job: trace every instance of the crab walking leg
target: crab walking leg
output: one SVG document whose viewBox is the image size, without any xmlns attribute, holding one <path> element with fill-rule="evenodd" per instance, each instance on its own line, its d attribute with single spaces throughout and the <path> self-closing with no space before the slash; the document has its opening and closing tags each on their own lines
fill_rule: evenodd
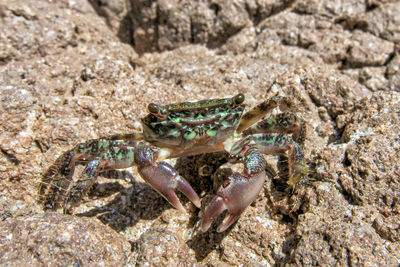
<svg viewBox="0 0 400 267">
<path fill-rule="evenodd" d="M 289 178 L 287 182 L 289 186 L 294 186 L 300 182 L 307 174 L 308 168 L 304 161 L 304 156 L 302 152 L 301 147 L 290 137 L 284 134 L 252 134 L 253 139 L 257 146 L 260 151 L 265 154 L 284 154 L 287 152 L 289 172 Z"/>
<path fill-rule="evenodd" d="M 93 185 L 101 171 L 113 169 L 126 168 L 132 166 L 134 158 L 134 153 L 135 147 L 129 146 L 127 144 L 132 145 L 132 143 L 125 142 L 127 141 L 103 139 L 98 139 L 94 140 L 90 140 L 75 147 L 75 154 L 79 162 L 88 162 L 85 167 L 79 178 L 69 186 L 63 205 L 64 214 L 71 208 L 77 205 L 80 201 L 87 193 Z"/>
<path fill-rule="evenodd" d="M 98 157 L 88 163 L 85 168 L 79 179 L 75 182 L 72 185 L 68 190 L 68 192 L 64 200 L 63 207 L 63 212 L 68 213 L 70 209 L 78 204 L 81 199 L 85 196 L 96 180 L 99 172 L 103 169 L 102 157 Z"/>
<path fill-rule="evenodd" d="M 40 200 L 43 204 L 45 209 L 55 210 L 59 207 L 60 203 L 66 201 L 64 197 L 70 190 L 71 183 L 73 179 L 76 162 L 87 162 L 92 160 L 106 151 L 111 147 L 115 147 L 124 143 L 120 141 L 113 141 L 105 139 L 97 139 L 95 140 L 89 140 L 83 143 L 78 144 L 72 149 L 62 154 L 50 168 L 46 172 L 43 176 L 39 189 L 39 195 L 42 196 Z"/>
<path fill-rule="evenodd" d="M 253 125 L 244 131 L 243 130 L 243 135 L 245 136 L 260 133 L 283 133 L 292 134 L 292 138 L 297 142 L 302 143 L 305 137 L 305 130 L 306 130 L 304 122 L 297 116 L 293 114 L 289 113 L 281 113 L 259 122 Z"/>
<path fill-rule="evenodd" d="M 47 170 L 42 179 L 40 183 L 39 192 L 40 197 L 39 201 L 43 203 L 44 209 L 49 210 L 47 209 L 53 210 L 57 209 L 62 201 L 61 197 L 65 194 L 71 182 L 74 171 L 75 165 L 76 157 L 74 157 L 74 151 L 70 150 L 62 154 L 51 167 Z"/>
<path fill-rule="evenodd" d="M 240 123 L 236 131 L 237 133 L 241 133 L 242 132 L 261 119 L 268 113 L 272 111 L 275 108 L 279 106 L 281 110 L 285 110 L 289 109 L 292 105 L 292 102 L 285 97 L 275 96 L 270 99 L 263 102 L 258 105 L 252 109 L 242 116 Z"/>
<path fill-rule="evenodd" d="M 181 192 L 186 196 L 198 207 L 200 206 L 200 201 L 198 196 L 187 181 L 178 175 L 176 171 L 168 164 L 164 162 L 155 162 L 158 154 L 158 149 L 143 142 L 138 143 L 135 147 L 126 146 L 123 141 L 117 141 L 121 144 L 117 146 L 112 146 L 104 153 L 99 157 L 97 157 L 88 163 L 79 180 L 70 189 L 64 210 L 78 203 L 81 199 L 88 191 L 94 183 L 100 171 L 104 170 L 125 168 L 136 165 L 140 174 L 146 182 L 164 197 L 171 205 L 180 210 L 185 211 L 174 190 L 176 189 Z M 114 143 L 114 141 L 109 142 Z"/>
<path fill-rule="evenodd" d="M 235 172 L 226 180 L 223 183 L 218 190 L 216 195 L 211 201 L 209 205 L 206 209 L 202 221 L 201 229 L 204 233 L 210 227 L 214 219 L 220 215 L 225 210 L 229 211 L 221 224 L 217 228 L 217 232 L 223 232 L 237 220 L 242 212 L 257 198 L 266 178 L 265 167 L 266 169 L 266 162 L 262 154 L 258 151 L 254 142 L 253 141 L 251 135 L 243 140 L 241 140 L 232 147 L 231 155 L 236 161 L 244 164 L 244 173 L 242 174 Z"/>
<path fill-rule="evenodd" d="M 118 134 L 108 137 L 108 139 L 113 140 L 124 140 L 130 142 L 134 142 L 143 140 L 143 133 L 141 132 L 135 132 L 131 133 L 128 133 Z"/>
</svg>

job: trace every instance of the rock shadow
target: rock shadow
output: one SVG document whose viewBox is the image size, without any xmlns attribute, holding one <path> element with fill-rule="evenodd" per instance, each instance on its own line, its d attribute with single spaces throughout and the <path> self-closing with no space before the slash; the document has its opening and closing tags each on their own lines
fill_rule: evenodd
<svg viewBox="0 0 400 267">
<path fill-rule="evenodd" d="M 96 217 L 105 224 L 119 232 L 124 230 L 128 227 L 134 226 L 140 220 L 153 220 L 159 217 L 164 210 L 171 208 L 170 204 L 160 195 L 146 183 L 136 181 L 135 177 L 126 171 L 113 170 L 101 174 L 101 176 L 108 178 L 114 178 L 118 177 L 127 180 L 128 178 L 131 182 L 132 186 L 127 188 L 116 182 L 105 183 L 99 184 L 95 184 L 88 194 L 88 197 L 91 201 L 96 198 L 101 199 L 109 197 L 115 194 L 114 198 L 105 205 L 93 208 L 86 212 L 75 214 L 76 216 L 87 217 Z"/>
</svg>

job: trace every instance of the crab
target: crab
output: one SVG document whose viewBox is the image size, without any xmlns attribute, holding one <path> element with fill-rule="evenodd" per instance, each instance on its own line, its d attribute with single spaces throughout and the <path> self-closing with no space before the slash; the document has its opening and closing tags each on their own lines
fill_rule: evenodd
<svg viewBox="0 0 400 267">
<path fill-rule="evenodd" d="M 230 98 L 211 99 L 194 102 L 186 102 L 167 105 L 159 105 L 152 103 L 148 105 L 149 114 L 141 120 L 143 131 L 95 139 L 78 144 L 72 149 L 62 154 L 43 176 L 39 192 L 45 210 L 55 210 L 62 206 L 65 213 L 78 204 L 94 184 L 99 173 L 106 170 L 136 166 L 141 177 L 176 209 L 185 211 L 175 191 L 183 193 L 197 208 L 201 207 L 200 198 L 191 186 L 165 159 L 222 151 L 227 151 L 231 162 L 244 164 L 242 173 L 234 172 L 222 183 L 204 211 L 201 223 L 201 231 L 206 232 L 216 218 L 227 209 L 227 214 L 216 230 L 222 233 L 235 222 L 246 208 L 256 199 L 263 186 L 267 176 L 266 170 L 267 164 L 263 154 L 274 154 L 287 156 L 288 175 L 287 184 L 292 187 L 303 182 L 308 170 L 300 145 L 305 136 L 305 125 L 299 117 L 286 111 L 292 104 L 288 98 L 276 96 L 265 101 L 245 113 L 244 94 L 238 94 Z M 76 163 L 87 163 L 78 179 L 73 179 Z M 262 119 L 278 106 L 284 112 Z"/>
</svg>

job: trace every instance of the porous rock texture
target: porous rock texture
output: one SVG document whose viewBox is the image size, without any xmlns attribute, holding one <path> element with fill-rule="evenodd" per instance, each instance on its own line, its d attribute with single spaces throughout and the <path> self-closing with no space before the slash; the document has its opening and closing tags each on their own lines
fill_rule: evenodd
<svg viewBox="0 0 400 267">
<path fill-rule="evenodd" d="M 400 261 L 400 2 L 396 0 L 256 0 L 208 0 L 192 1 L 162 0 L 32 1 L 0 0 L 0 266 L 99 266 L 193 266 L 245 265 L 250 266 L 282 265 L 376 265 L 397 266 Z M 227 232 L 217 233 L 215 224 L 206 234 L 199 231 L 200 211 L 181 197 L 188 211 L 185 215 L 174 209 L 142 180 L 134 167 L 126 170 L 102 173 L 85 201 L 74 210 L 74 215 L 63 215 L 61 211 L 45 214 L 38 201 L 37 189 L 43 173 L 64 151 L 85 140 L 120 133 L 140 130 L 139 118 L 146 114 L 148 104 L 154 102 L 160 104 L 231 96 L 239 92 L 244 93 L 249 107 L 277 94 L 291 97 L 297 105 L 293 112 L 305 120 L 307 131 L 303 148 L 310 171 L 308 184 L 302 192 L 300 210 L 290 213 L 287 207 L 288 191 L 282 190 L 275 176 L 269 178 L 257 199 Z M 224 177 L 231 172 L 231 166 L 215 167 L 224 162 L 224 154 L 170 160 L 202 197 L 205 205 Z M 265 156 L 272 166 L 276 166 L 276 156 Z"/>
</svg>

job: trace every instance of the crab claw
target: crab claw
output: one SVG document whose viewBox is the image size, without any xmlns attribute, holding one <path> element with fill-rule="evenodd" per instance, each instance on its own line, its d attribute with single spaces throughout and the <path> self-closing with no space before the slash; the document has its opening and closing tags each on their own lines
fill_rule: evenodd
<svg viewBox="0 0 400 267">
<path fill-rule="evenodd" d="M 182 211 L 186 211 L 179 200 L 174 190 L 176 189 L 185 195 L 196 207 L 200 208 L 201 205 L 200 200 L 197 194 L 193 189 L 188 182 L 177 173 L 172 166 L 165 162 L 156 162 L 155 164 L 143 166 L 138 168 L 139 173 L 143 178 L 149 185 L 163 196 L 171 205 L 177 209 Z"/>
<path fill-rule="evenodd" d="M 238 173 L 234 173 L 226 180 L 223 183 L 217 191 L 217 195 L 211 201 L 204 213 L 201 226 L 201 230 L 205 232 L 209 229 L 214 219 L 220 215 L 225 210 L 227 210 L 227 214 L 222 223 L 217 227 L 217 232 L 223 232 L 235 222 L 246 208 L 249 205 L 256 199 L 265 181 L 266 175 L 264 170 L 247 178 Z"/>
</svg>

